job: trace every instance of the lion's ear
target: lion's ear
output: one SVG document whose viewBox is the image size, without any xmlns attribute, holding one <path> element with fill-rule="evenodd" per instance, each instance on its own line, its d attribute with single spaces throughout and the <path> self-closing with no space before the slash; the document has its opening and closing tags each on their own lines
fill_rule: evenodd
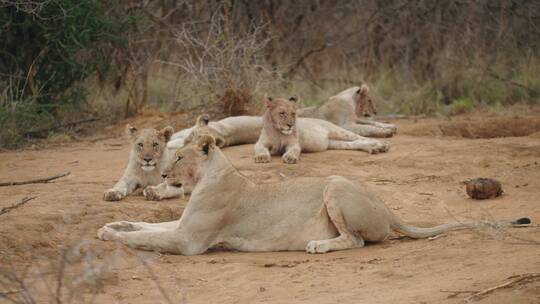
<svg viewBox="0 0 540 304">
<path fill-rule="evenodd" d="M 298 102 L 299 99 L 297 95 L 294 95 L 290 97 L 289 100 L 289 101 L 296 102 L 294 103 Z"/>
<path fill-rule="evenodd" d="M 210 116 L 207 114 L 202 114 L 204 115 L 200 115 L 197 119 L 197 123 L 195 124 L 199 127 L 207 126 L 208 125 L 210 120 Z"/>
<path fill-rule="evenodd" d="M 137 128 L 132 126 L 129 124 L 127 124 L 126 127 L 126 134 L 130 137 L 128 138 L 133 139 L 137 136 L 138 130 Z"/>
<path fill-rule="evenodd" d="M 360 88 L 357 92 L 360 96 L 364 97 L 368 95 L 369 91 L 369 87 L 365 84 L 362 84 Z"/>
<path fill-rule="evenodd" d="M 206 135 L 202 135 L 197 138 L 197 145 L 200 150 L 206 155 L 208 155 L 210 150 L 214 148 L 216 144 L 215 138 L 213 136 L 205 134 Z"/>
<path fill-rule="evenodd" d="M 267 108 L 271 109 L 276 107 L 277 104 L 272 97 L 268 96 L 266 96 L 264 101 Z"/>
<path fill-rule="evenodd" d="M 223 148 L 225 146 L 226 142 L 224 138 L 224 137 L 218 135 L 218 136 L 215 137 L 216 143 L 216 144 L 219 148 Z"/>
<path fill-rule="evenodd" d="M 174 130 L 171 126 L 167 126 L 158 132 L 159 136 L 163 138 L 165 142 L 167 142 L 169 141 L 171 137 L 174 132 Z"/>
</svg>

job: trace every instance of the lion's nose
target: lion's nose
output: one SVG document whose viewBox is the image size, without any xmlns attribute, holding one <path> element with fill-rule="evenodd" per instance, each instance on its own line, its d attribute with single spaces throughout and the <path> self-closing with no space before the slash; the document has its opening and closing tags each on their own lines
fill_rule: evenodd
<svg viewBox="0 0 540 304">
<path fill-rule="evenodd" d="M 144 158 L 144 161 L 149 162 L 153 159 L 151 158 Z"/>
<path fill-rule="evenodd" d="M 165 179 L 167 176 L 167 174 L 163 173 L 162 172 L 161 177 Z"/>
<path fill-rule="evenodd" d="M 293 127 L 293 124 L 287 124 L 288 127 L 291 128 Z"/>
</svg>

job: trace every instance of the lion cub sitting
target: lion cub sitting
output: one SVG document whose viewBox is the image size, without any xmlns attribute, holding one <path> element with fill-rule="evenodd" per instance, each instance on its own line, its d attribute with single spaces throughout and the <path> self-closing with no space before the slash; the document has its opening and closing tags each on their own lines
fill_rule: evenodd
<svg viewBox="0 0 540 304">
<path fill-rule="evenodd" d="M 296 163 L 300 156 L 301 151 L 296 124 L 297 97 L 293 96 L 288 99 L 273 99 L 267 96 L 265 103 L 267 109 L 263 116 L 263 124 L 261 134 L 255 146 L 255 157 L 254 159 L 256 163 L 266 163 L 271 161 L 271 155 L 276 155 L 283 154 L 282 158 L 285 163 L 292 164 Z"/>
<path fill-rule="evenodd" d="M 129 194 L 133 192 L 138 188 L 144 188 L 150 185 L 156 185 L 162 182 L 161 172 L 165 169 L 169 162 L 169 155 L 167 147 L 167 143 L 174 132 L 172 127 L 168 126 L 159 131 L 151 128 L 139 130 L 133 127 L 128 124 L 126 130 L 132 144 L 127 167 L 122 176 L 114 187 L 104 192 L 103 199 L 106 201 L 117 201 L 122 199 Z"/>
</svg>

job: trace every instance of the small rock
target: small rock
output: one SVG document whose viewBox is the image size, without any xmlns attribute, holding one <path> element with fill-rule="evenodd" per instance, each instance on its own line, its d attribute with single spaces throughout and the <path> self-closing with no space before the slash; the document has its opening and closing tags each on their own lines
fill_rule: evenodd
<svg viewBox="0 0 540 304">
<path fill-rule="evenodd" d="M 469 196 L 474 199 L 487 199 L 494 198 L 500 196 L 503 192 L 501 184 L 499 181 L 489 178 L 474 178 L 476 179 L 469 180 L 464 182 L 466 186 L 466 191 Z"/>
</svg>

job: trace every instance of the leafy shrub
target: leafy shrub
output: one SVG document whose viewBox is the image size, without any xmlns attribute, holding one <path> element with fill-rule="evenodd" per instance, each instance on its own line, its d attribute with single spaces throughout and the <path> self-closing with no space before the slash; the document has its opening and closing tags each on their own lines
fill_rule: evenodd
<svg viewBox="0 0 540 304">
<path fill-rule="evenodd" d="M 24 130 L 40 125 L 51 124 L 62 108 L 78 106 L 85 103 L 87 93 L 82 82 L 99 69 L 104 71 L 111 62 L 110 55 L 102 51 L 105 47 L 122 42 L 119 38 L 125 22 L 112 17 L 105 13 L 115 2 L 93 0 L 74 1 L 70 0 L 50 0 L 37 2 L 19 1 L 4 1 L 0 10 L 0 86 L 0 121 L 4 127 L 0 136 L 3 146 L 8 146 L 19 141 L 23 135 Z"/>
</svg>

